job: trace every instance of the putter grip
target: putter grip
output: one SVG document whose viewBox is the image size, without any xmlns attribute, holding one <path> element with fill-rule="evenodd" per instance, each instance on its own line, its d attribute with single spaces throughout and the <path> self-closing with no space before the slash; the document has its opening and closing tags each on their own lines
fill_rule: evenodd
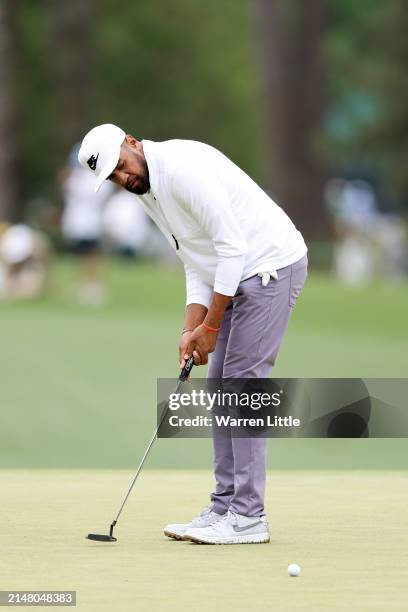
<svg viewBox="0 0 408 612">
<path fill-rule="evenodd" d="M 179 376 L 179 381 L 183 381 L 187 380 L 194 365 L 194 360 L 192 356 L 187 360 Z"/>
</svg>

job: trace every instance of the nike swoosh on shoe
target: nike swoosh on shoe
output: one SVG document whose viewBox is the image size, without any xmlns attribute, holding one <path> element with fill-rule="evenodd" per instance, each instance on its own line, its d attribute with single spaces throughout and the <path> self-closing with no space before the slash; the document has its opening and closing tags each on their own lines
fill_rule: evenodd
<svg viewBox="0 0 408 612">
<path fill-rule="evenodd" d="M 258 521 L 251 524 L 247 525 L 243 527 L 235 526 L 234 524 L 233 529 L 236 532 L 242 532 L 253 527 L 262 523 L 262 521 Z"/>
</svg>

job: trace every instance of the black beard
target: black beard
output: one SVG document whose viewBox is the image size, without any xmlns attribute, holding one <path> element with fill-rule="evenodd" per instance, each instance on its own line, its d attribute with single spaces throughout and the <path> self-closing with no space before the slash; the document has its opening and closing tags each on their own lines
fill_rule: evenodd
<svg viewBox="0 0 408 612">
<path fill-rule="evenodd" d="M 148 192 L 150 189 L 149 170 L 146 161 L 144 161 L 144 176 L 139 178 L 136 186 L 134 187 L 130 187 L 126 186 L 125 189 L 129 192 L 138 195 L 142 195 Z"/>
<path fill-rule="evenodd" d="M 150 183 L 148 179 L 143 179 L 142 183 L 140 185 L 140 180 L 136 187 L 127 187 L 126 185 L 125 189 L 129 192 L 133 194 L 140 195 L 142 195 L 148 192 L 150 188 Z"/>
</svg>

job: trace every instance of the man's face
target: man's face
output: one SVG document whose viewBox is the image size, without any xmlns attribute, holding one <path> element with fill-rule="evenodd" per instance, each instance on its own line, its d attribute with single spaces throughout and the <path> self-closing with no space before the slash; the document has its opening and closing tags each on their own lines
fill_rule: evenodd
<svg viewBox="0 0 408 612">
<path fill-rule="evenodd" d="M 120 157 L 116 168 L 108 178 L 132 193 L 140 195 L 144 194 L 150 189 L 149 172 L 141 143 L 128 134 L 121 146 Z"/>
</svg>

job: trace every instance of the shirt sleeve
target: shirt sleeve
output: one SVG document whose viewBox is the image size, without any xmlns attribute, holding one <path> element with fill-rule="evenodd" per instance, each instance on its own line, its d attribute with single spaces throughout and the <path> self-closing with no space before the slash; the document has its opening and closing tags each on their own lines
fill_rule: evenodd
<svg viewBox="0 0 408 612">
<path fill-rule="evenodd" d="M 241 280 L 247 248 L 246 240 L 236 220 L 230 205 L 227 195 L 214 170 L 205 165 L 200 171 L 188 164 L 173 176 L 173 194 L 176 198 L 194 217 L 209 236 L 213 243 L 217 256 L 217 267 L 215 276 L 214 291 L 229 296 L 234 296 Z"/>
<path fill-rule="evenodd" d="M 194 303 L 200 304 L 208 308 L 212 298 L 213 289 L 201 279 L 195 270 L 186 264 L 184 265 L 186 281 L 186 305 Z"/>
</svg>

